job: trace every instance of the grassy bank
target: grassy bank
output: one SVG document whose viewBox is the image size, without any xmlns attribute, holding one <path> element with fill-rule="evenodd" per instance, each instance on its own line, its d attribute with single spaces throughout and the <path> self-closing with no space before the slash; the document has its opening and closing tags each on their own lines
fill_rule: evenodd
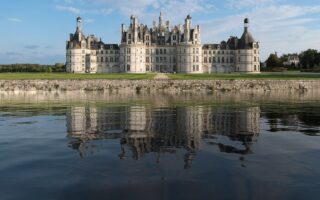
<svg viewBox="0 0 320 200">
<path fill-rule="evenodd" d="M 99 79 L 112 80 L 148 80 L 153 79 L 156 74 L 126 74 L 122 73 L 118 74 L 78 74 L 56 73 L 0 73 L 0 80 L 95 80 Z M 166 74 L 170 79 L 177 80 L 256 80 L 264 79 L 277 80 L 310 80 L 314 79 L 319 80 L 320 78 L 320 73 L 295 73 L 287 72 L 285 73 L 270 73 L 252 74 L 242 73 L 220 74 Z"/>
<path fill-rule="evenodd" d="M 116 74 L 78 74 L 56 73 L 0 73 L 0 80 L 94 80 L 98 79 L 115 80 L 145 80 L 152 79 L 156 75 L 154 74 L 120 74 L 122 73 Z"/>
<path fill-rule="evenodd" d="M 172 74 L 168 75 L 170 79 L 179 80 L 255 80 L 255 79 L 259 80 L 263 79 L 268 80 L 268 79 L 273 80 L 308 80 L 315 79 L 319 80 L 320 78 L 320 73 L 313 73 L 315 74 L 309 73 L 293 73 L 287 72 L 289 73 L 266 73 L 254 74 L 242 73 L 220 74 Z"/>
</svg>

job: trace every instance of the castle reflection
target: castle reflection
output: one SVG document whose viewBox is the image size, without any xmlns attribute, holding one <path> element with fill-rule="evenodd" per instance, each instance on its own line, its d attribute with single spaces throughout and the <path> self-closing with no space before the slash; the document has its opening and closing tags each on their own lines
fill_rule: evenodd
<svg viewBox="0 0 320 200">
<path fill-rule="evenodd" d="M 72 148 L 78 150 L 82 157 L 96 148 L 89 142 L 93 140 L 110 139 L 120 139 L 119 159 L 124 159 L 128 157 L 132 157 L 137 160 L 149 153 L 155 153 L 159 156 L 157 160 L 159 162 L 161 154 L 173 154 L 179 151 L 184 151 L 184 156 L 185 168 L 189 168 L 198 150 L 206 145 L 215 145 L 220 152 L 230 153 L 243 155 L 251 153 L 251 146 L 259 134 L 260 126 L 260 107 L 255 107 L 239 108 L 239 109 L 224 107 L 219 108 L 198 106 L 166 108 L 157 108 L 145 106 L 128 106 L 107 107 L 85 106 L 81 107 L 70 107 L 67 111 L 67 129 L 69 137 L 75 139 L 69 144 Z"/>
</svg>

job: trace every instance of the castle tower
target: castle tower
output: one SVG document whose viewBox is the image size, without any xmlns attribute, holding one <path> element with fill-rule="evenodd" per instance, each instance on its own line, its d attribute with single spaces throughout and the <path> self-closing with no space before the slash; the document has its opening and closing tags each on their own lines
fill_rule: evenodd
<svg viewBox="0 0 320 200">
<path fill-rule="evenodd" d="M 242 72 L 260 72 L 260 68 L 259 49 L 259 43 L 255 41 L 252 35 L 249 30 L 249 19 L 245 17 L 244 22 L 244 31 L 241 38 L 238 43 L 236 54 L 236 67 L 235 71 Z"/>
</svg>

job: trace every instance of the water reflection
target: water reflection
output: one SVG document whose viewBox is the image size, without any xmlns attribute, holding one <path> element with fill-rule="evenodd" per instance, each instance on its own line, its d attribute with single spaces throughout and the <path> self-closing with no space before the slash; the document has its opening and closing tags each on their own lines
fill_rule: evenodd
<svg viewBox="0 0 320 200">
<path fill-rule="evenodd" d="M 160 158 L 162 154 L 175 154 L 180 148 L 185 151 L 184 156 L 185 168 L 190 168 L 193 160 L 197 152 L 204 143 L 207 144 L 217 146 L 220 152 L 230 153 L 243 155 L 252 153 L 251 146 L 258 138 L 260 127 L 260 107 L 252 107 L 237 109 L 225 107 L 211 107 L 199 106 L 164 108 L 156 108 L 144 106 L 129 106 L 107 107 L 83 106 L 81 107 L 72 107 L 67 109 L 67 125 L 68 135 L 75 140 L 70 143 L 70 147 L 79 151 L 81 157 L 84 157 L 88 151 L 92 152 L 95 147 L 89 141 L 93 140 L 108 139 L 119 139 L 120 147 L 119 158 L 124 159 L 128 157 L 139 159 L 146 154 L 151 153 L 157 153 L 157 162 L 160 162 Z"/>
</svg>

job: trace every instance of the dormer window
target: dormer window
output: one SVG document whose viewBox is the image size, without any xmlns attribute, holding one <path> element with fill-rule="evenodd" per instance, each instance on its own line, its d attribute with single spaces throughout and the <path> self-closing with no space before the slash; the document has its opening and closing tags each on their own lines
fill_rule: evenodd
<svg viewBox="0 0 320 200">
<path fill-rule="evenodd" d="M 150 36 L 148 34 L 146 37 L 146 40 L 150 40 Z"/>
<path fill-rule="evenodd" d="M 173 40 L 176 40 L 176 35 L 173 35 Z"/>
</svg>

